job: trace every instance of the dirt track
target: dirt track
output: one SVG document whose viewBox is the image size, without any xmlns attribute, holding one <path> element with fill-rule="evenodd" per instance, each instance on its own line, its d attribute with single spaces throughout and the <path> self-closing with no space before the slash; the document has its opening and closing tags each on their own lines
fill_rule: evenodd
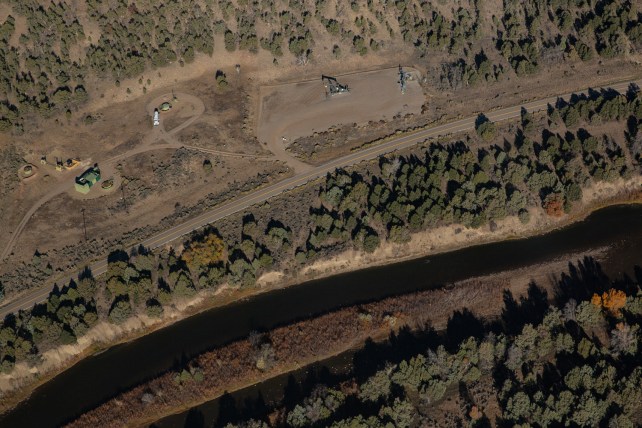
<svg viewBox="0 0 642 428">
<path fill-rule="evenodd" d="M 255 191 L 217 206 L 210 210 L 181 224 L 176 225 L 141 242 L 143 246 L 153 249 L 174 241 L 189 233 L 206 225 L 276 196 L 288 190 L 305 184 L 339 168 L 356 164 L 364 160 L 374 159 L 384 154 L 414 146 L 432 138 L 473 130 L 475 125 L 476 115 L 445 124 L 401 136 L 342 157 L 271 185 L 260 188 Z M 560 98 L 568 99 L 572 94 L 579 94 L 588 90 L 584 90 L 524 103 L 490 112 L 485 115 L 492 121 L 502 121 L 520 118 L 522 108 L 532 112 L 545 110 L 549 104 L 553 104 Z M 46 298 L 51 290 L 51 284 L 48 283 L 27 292 L 0 308 L 0 317 L 20 309 L 27 309 Z M 103 258 L 89 265 L 92 273 L 97 276 L 105 273 L 107 269 L 107 259 Z M 604 86 L 620 92 L 626 91 L 632 83 L 640 87 L 642 81 L 628 81 Z M 69 282 L 69 277 L 62 278 L 61 283 Z"/>
<path fill-rule="evenodd" d="M 119 175 L 115 167 L 117 163 L 141 153 L 171 148 L 176 149 L 183 147 L 214 155 L 241 158 L 245 157 L 266 160 L 270 157 L 221 151 L 185 145 L 175 140 L 175 135 L 192 124 L 202 116 L 205 110 L 204 104 L 198 97 L 184 93 L 176 93 L 177 96 L 186 107 L 180 118 L 185 120 L 173 129 L 165 130 L 165 125 L 162 119 L 160 126 L 153 127 L 139 146 L 118 155 L 100 161 L 100 166 L 104 177 Z M 25 214 L 18 225 L 12 232 L 5 247 L 0 255 L 0 260 L 6 259 L 12 252 L 22 232 L 32 217 L 45 203 L 66 192 L 73 192 L 74 184 L 73 175 L 68 173 L 57 186 L 38 200 Z M 148 104 L 146 109 L 151 119 L 155 108 L 163 102 L 173 100 L 169 94 L 165 94 L 154 99 Z M 102 196 L 104 194 L 96 191 L 80 198 L 89 199 Z M 115 184 L 121 183 L 118 178 Z M 114 186 L 110 191 L 115 190 L 117 186 Z"/>
</svg>

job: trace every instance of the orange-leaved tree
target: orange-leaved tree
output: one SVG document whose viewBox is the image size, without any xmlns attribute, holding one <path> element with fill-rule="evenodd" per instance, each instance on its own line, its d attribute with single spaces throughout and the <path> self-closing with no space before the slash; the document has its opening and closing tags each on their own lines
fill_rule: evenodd
<svg viewBox="0 0 642 428">
<path fill-rule="evenodd" d="M 558 217 L 562 216 L 564 212 L 563 207 L 564 203 L 563 198 L 560 194 L 550 194 L 545 200 L 543 206 L 549 216 Z"/>
<path fill-rule="evenodd" d="M 620 316 L 620 310 L 625 306 L 626 302 L 626 294 L 622 291 L 611 288 L 606 292 L 604 292 L 601 296 L 597 294 L 594 294 L 591 300 L 592 304 L 598 306 L 607 310 L 612 314 L 616 316 Z"/>
<path fill-rule="evenodd" d="M 183 253 L 182 257 L 190 268 L 194 270 L 198 270 L 224 260 L 226 247 L 224 242 L 215 232 L 210 233 L 201 240 L 196 240 L 189 243 Z"/>
</svg>

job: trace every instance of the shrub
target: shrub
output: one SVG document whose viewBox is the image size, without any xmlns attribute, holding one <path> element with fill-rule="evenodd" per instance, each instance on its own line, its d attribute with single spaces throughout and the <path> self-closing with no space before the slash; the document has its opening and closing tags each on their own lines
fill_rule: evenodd
<svg viewBox="0 0 642 428">
<path fill-rule="evenodd" d="M 226 75 L 221 70 L 217 70 L 216 74 L 216 78 L 217 86 L 221 89 L 225 89 L 228 85 L 228 83 L 226 79 Z"/>
<path fill-rule="evenodd" d="M 518 214 L 518 217 L 521 223 L 524 224 L 528 224 L 530 221 L 530 212 L 526 209 L 521 209 Z"/>
<path fill-rule="evenodd" d="M 481 138 L 487 142 L 492 141 L 496 137 L 497 133 L 496 127 L 494 123 L 488 120 L 484 120 L 477 124 L 476 129 L 477 133 Z"/>
<path fill-rule="evenodd" d="M 154 299 L 149 299 L 146 303 L 146 311 L 147 315 L 154 318 L 158 318 L 162 316 L 164 310 L 161 304 L 158 300 Z"/>
<path fill-rule="evenodd" d="M 132 312 L 132 308 L 128 296 L 121 296 L 113 303 L 109 313 L 109 319 L 112 323 L 119 324 L 125 321 L 131 316 Z"/>
</svg>

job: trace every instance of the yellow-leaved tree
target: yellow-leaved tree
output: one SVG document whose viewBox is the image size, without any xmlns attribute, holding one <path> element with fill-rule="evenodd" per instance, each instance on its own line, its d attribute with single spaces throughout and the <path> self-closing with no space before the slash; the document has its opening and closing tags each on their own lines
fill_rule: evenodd
<svg viewBox="0 0 642 428">
<path fill-rule="evenodd" d="M 217 263 L 224 260 L 226 251 L 226 247 L 224 242 L 216 233 L 212 232 L 207 235 L 201 240 L 196 240 L 189 243 L 181 256 L 185 261 L 190 269 L 197 271 L 203 268 Z"/>
</svg>

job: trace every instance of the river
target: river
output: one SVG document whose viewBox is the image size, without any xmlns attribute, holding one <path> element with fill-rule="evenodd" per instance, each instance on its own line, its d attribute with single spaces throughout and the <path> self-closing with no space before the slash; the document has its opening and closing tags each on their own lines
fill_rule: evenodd
<svg viewBox="0 0 642 428">
<path fill-rule="evenodd" d="M 12 411 L 0 417 L 0 427 L 57 426 L 96 406 L 105 400 L 174 366 L 180 361 L 212 348 L 246 336 L 253 330 L 263 330 L 351 304 L 379 299 L 388 296 L 439 287 L 462 279 L 514 269 L 608 246 L 608 250 L 601 261 L 604 271 L 611 276 L 632 272 L 632 267 L 642 261 L 642 205 L 622 205 L 599 210 L 577 223 L 541 236 L 476 246 L 451 252 L 333 276 L 262 294 L 222 307 L 208 310 L 128 343 L 115 346 L 99 354 L 86 358 L 35 390 L 31 396 Z"/>
</svg>

